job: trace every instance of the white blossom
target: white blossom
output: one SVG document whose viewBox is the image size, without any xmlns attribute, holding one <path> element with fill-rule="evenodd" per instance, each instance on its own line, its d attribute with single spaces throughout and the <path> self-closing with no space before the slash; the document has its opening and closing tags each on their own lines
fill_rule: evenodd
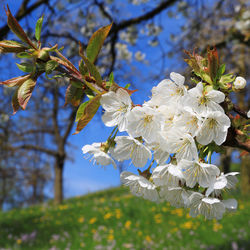
<svg viewBox="0 0 250 250">
<path fill-rule="evenodd" d="M 222 202 L 227 210 L 230 211 L 235 211 L 237 209 L 238 203 L 235 199 L 229 199 L 227 200 L 222 200 Z"/>
<path fill-rule="evenodd" d="M 195 192 L 189 197 L 190 203 L 190 216 L 195 217 L 200 214 L 204 216 L 205 216 L 205 218 L 210 220 L 211 219 L 215 218 L 217 219 L 221 219 L 225 211 L 225 206 L 219 199 L 215 198 L 206 197 L 199 193 Z"/>
<path fill-rule="evenodd" d="M 221 145 L 226 139 L 228 128 L 229 128 L 231 123 L 230 120 L 227 115 L 219 111 L 214 111 L 216 112 L 208 112 L 205 118 L 197 135 L 196 138 L 199 143 L 203 145 L 207 145 L 213 141 L 218 145 Z"/>
<path fill-rule="evenodd" d="M 141 107 L 137 106 L 137 107 L 133 108 L 129 114 L 128 115 L 128 123 L 127 130 L 130 135 L 134 137 L 138 137 L 142 136 L 148 143 L 155 141 L 158 137 L 158 131 L 160 130 L 162 117 L 159 112 L 157 112 L 153 109 L 149 107 L 145 106 Z"/>
<path fill-rule="evenodd" d="M 147 199 L 153 201 L 157 201 L 159 200 L 159 196 L 155 185 L 142 176 L 139 176 L 134 174 L 130 172 L 125 171 L 123 172 L 122 172 L 120 176 L 121 180 L 122 183 L 130 188 L 131 193 L 132 193 L 137 196 L 142 197 L 145 199 Z"/>
<path fill-rule="evenodd" d="M 188 199 L 191 193 L 191 192 L 179 187 L 168 188 L 167 186 L 163 186 L 165 187 L 161 187 L 159 194 L 161 198 L 169 202 L 172 206 L 177 207 L 187 207 L 189 203 L 189 201 Z"/>
<path fill-rule="evenodd" d="M 173 129 L 168 132 L 165 137 L 166 139 L 166 147 L 168 152 L 171 153 L 175 153 L 175 156 L 178 162 L 179 160 L 184 159 L 190 160 L 197 159 L 198 155 L 197 149 L 193 137 L 189 134 L 177 129 Z"/>
<path fill-rule="evenodd" d="M 185 97 L 184 101 L 184 105 L 187 106 L 191 107 L 195 112 L 201 115 L 206 115 L 208 111 L 221 111 L 223 114 L 224 112 L 223 108 L 218 104 L 222 102 L 223 102 L 225 98 L 225 94 L 219 91 L 213 89 L 209 91 L 205 90 L 203 86 L 202 82 L 201 82 L 197 84 L 197 86 L 189 90 L 187 95 Z"/>
<path fill-rule="evenodd" d="M 112 164 L 116 169 L 116 165 L 113 159 L 106 153 L 102 150 L 102 143 L 94 143 L 91 145 L 85 145 L 82 149 L 83 154 L 86 154 L 90 156 L 91 158 L 91 162 L 93 159 L 93 163 L 99 165 L 99 164 L 103 166 L 109 165 Z"/>
<path fill-rule="evenodd" d="M 154 169 L 152 173 L 152 178 L 154 182 L 157 186 L 178 187 L 179 185 L 179 183 L 184 183 L 184 177 L 181 168 L 177 165 L 169 164 L 167 165 L 159 166 Z"/>
<path fill-rule="evenodd" d="M 187 89 L 184 85 L 185 78 L 181 75 L 177 73 L 173 72 L 169 74 L 172 81 L 168 79 L 162 80 L 157 86 L 152 88 L 152 97 L 150 101 L 151 102 L 152 102 L 156 105 L 166 105 L 170 104 L 179 103 L 179 102 L 183 96 L 187 93 Z"/>
<path fill-rule="evenodd" d="M 144 167 L 149 159 L 151 159 L 151 151 L 144 145 L 139 141 L 129 136 L 119 136 L 115 138 L 116 145 L 115 148 L 112 153 L 112 156 L 119 161 L 122 161 L 127 160 L 131 158 L 133 164 L 137 167 Z"/>
<path fill-rule="evenodd" d="M 103 95 L 102 96 L 100 102 L 102 106 L 105 110 L 105 112 L 102 118 L 103 121 L 106 126 L 111 127 L 117 125 L 118 125 L 119 131 L 125 131 L 127 127 L 127 116 L 131 109 L 132 102 L 128 92 L 120 88 L 115 92 L 111 91 Z"/>
<path fill-rule="evenodd" d="M 182 159 L 179 164 L 183 171 L 183 174 L 186 181 L 186 185 L 189 187 L 193 188 L 196 184 L 197 183 L 202 187 L 208 187 L 211 183 L 215 182 L 216 176 L 218 176 L 220 172 L 219 168 L 217 166 L 200 162 L 198 160 L 194 161 L 190 161 L 183 159 Z"/>
</svg>

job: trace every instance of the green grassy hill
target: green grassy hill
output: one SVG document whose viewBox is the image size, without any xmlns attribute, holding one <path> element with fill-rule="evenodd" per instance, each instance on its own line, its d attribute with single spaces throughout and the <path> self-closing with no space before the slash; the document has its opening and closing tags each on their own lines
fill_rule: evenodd
<svg viewBox="0 0 250 250">
<path fill-rule="evenodd" d="M 66 200 L 62 205 L 56 207 L 49 204 L 45 204 L 41 206 L 35 206 L 25 209 L 18 209 L 0 213 L 0 249 L 52 249 L 50 250 L 60 249 L 159 249 L 250 249 L 250 201 L 239 200 L 239 208 L 237 212 L 231 214 L 227 213 L 221 221 L 206 221 L 201 217 L 193 219 L 188 214 L 188 210 L 172 208 L 168 203 L 157 204 L 134 197 L 124 188 L 115 188 L 80 197 Z"/>
</svg>

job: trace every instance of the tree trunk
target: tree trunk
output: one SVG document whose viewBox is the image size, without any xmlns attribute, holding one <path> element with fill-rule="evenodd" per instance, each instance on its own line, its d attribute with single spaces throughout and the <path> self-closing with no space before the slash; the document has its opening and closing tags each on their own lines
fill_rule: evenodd
<svg viewBox="0 0 250 250">
<path fill-rule="evenodd" d="M 221 159 L 220 157 L 221 162 L 222 170 L 224 173 L 225 174 L 230 172 L 230 168 L 231 160 L 232 160 L 231 158 L 232 150 L 228 148 L 227 147 L 226 152 L 225 154 L 221 154 Z"/>
<path fill-rule="evenodd" d="M 241 193 L 244 195 L 249 195 L 250 191 L 250 156 L 248 155 L 242 157 L 241 166 Z"/>
<path fill-rule="evenodd" d="M 63 173 L 64 161 L 64 157 L 57 156 L 54 167 L 55 173 L 54 190 L 54 204 L 56 205 L 62 203 L 63 199 Z"/>
</svg>

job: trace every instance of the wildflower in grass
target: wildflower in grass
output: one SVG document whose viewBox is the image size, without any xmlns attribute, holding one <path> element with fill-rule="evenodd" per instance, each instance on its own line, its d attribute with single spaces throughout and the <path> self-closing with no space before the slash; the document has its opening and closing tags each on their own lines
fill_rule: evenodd
<svg viewBox="0 0 250 250">
<path fill-rule="evenodd" d="M 94 217 L 89 220 L 89 224 L 93 224 L 98 220 L 96 219 L 98 218 Z"/>
<path fill-rule="evenodd" d="M 112 213 L 106 213 L 104 216 L 105 221 L 106 220 L 112 217 Z"/>
<path fill-rule="evenodd" d="M 108 234 L 107 239 L 109 241 L 113 241 L 114 239 L 114 235 L 112 234 Z"/>
<path fill-rule="evenodd" d="M 155 223 L 159 224 L 162 223 L 162 215 L 160 214 L 156 214 L 155 213 L 154 218 Z"/>
<path fill-rule="evenodd" d="M 91 156 L 91 160 L 93 160 L 93 163 L 99 165 L 99 164 L 103 166 L 109 165 L 112 164 L 116 169 L 116 165 L 114 161 L 105 151 L 102 146 L 102 143 L 94 143 L 91 145 L 86 145 L 82 148 L 83 154 L 87 154 Z"/>
<path fill-rule="evenodd" d="M 80 217 L 78 220 L 79 223 L 83 223 L 85 220 L 85 218 L 84 217 Z"/>
<path fill-rule="evenodd" d="M 216 232 L 222 229 L 223 227 L 223 225 L 216 222 L 214 222 L 213 225 L 213 231 Z"/>
<path fill-rule="evenodd" d="M 146 235 L 145 238 L 146 242 L 152 242 L 152 238 L 148 235 Z"/>
<path fill-rule="evenodd" d="M 22 240 L 21 239 L 17 239 L 16 241 L 18 245 L 19 243 L 19 246 L 22 242 Z"/>
<path fill-rule="evenodd" d="M 187 229 L 191 229 L 193 226 L 193 222 L 192 221 L 188 221 L 181 225 L 182 228 Z"/>
<path fill-rule="evenodd" d="M 127 221 L 126 221 L 124 225 L 125 229 L 130 229 L 131 223 L 131 221 L 129 220 Z"/>
<path fill-rule="evenodd" d="M 118 125 L 119 132 L 120 131 L 125 131 L 127 128 L 127 116 L 129 113 L 131 109 L 132 103 L 131 99 L 127 91 L 126 91 L 121 88 L 120 88 L 115 92 L 111 91 L 103 95 L 102 96 L 100 102 L 105 111 L 104 116 L 103 114 L 102 119 L 103 121 L 106 126 L 111 127 Z"/>
</svg>

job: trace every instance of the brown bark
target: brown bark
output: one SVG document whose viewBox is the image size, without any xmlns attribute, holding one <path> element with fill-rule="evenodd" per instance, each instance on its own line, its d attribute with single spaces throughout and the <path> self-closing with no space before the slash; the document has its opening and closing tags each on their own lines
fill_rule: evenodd
<svg viewBox="0 0 250 250">
<path fill-rule="evenodd" d="M 57 205 L 61 203 L 62 203 L 63 199 L 63 173 L 64 161 L 64 157 L 60 156 L 58 156 L 55 161 L 54 169 L 55 173 L 54 188 L 54 204 Z"/>
<path fill-rule="evenodd" d="M 250 156 L 248 155 L 242 157 L 241 166 L 241 193 L 244 195 L 249 195 L 250 191 Z"/>
<path fill-rule="evenodd" d="M 230 172 L 230 169 L 231 159 L 232 161 L 231 156 L 232 150 L 228 148 L 226 149 L 226 153 L 221 155 L 221 162 L 222 170 L 225 174 Z"/>
</svg>

